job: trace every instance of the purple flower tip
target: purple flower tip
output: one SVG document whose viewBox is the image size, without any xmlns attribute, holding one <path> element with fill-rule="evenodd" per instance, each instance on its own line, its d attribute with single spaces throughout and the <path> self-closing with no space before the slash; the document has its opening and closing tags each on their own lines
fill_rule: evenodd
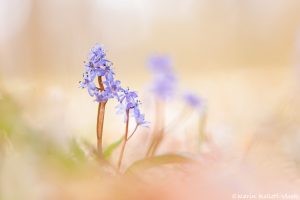
<svg viewBox="0 0 300 200">
<path fill-rule="evenodd" d="M 199 111 L 202 111 L 203 109 L 204 103 L 203 99 L 191 93 L 187 93 L 183 95 L 183 97 L 186 103 L 193 108 Z"/>
</svg>

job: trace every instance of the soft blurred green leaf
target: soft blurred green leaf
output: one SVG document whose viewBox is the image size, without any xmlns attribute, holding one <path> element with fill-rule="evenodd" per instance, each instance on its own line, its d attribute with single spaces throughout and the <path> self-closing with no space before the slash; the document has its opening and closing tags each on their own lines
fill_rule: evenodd
<svg viewBox="0 0 300 200">
<path fill-rule="evenodd" d="M 1 95 L 0 98 L 0 129 L 5 131 L 7 134 L 11 134 L 12 131 L 16 126 L 20 125 L 20 116 L 19 109 L 17 105 L 8 95 L 4 94 L 0 94 Z"/>
<path fill-rule="evenodd" d="M 135 162 L 130 166 L 129 166 L 125 173 L 126 174 L 130 174 L 130 173 L 148 169 L 150 168 L 157 167 L 162 165 L 171 164 L 183 164 L 192 163 L 196 162 L 192 159 L 181 155 L 173 154 L 164 154 L 166 155 L 162 155 L 146 158 Z"/>
<path fill-rule="evenodd" d="M 81 162 L 86 160 L 86 156 L 84 151 L 82 147 L 79 142 L 74 139 L 73 138 L 70 142 L 70 150 L 71 154 L 73 157 L 75 159 L 79 161 L 81 161 Z"/>
<path fill-rule="evenodd" d="M 124 136 L 121 137 L 121 138 L 111 144 L 105 149 L 103 153 L 105 158 L 107 159 L 111 157 L 112 154 L 122 142 L 124 138 Z"/>
</svg>

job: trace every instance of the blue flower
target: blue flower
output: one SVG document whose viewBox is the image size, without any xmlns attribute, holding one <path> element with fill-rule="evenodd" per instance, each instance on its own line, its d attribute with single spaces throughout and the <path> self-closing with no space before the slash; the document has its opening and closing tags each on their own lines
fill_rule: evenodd
<svg viewBox="0 0 300 200">
<path fill-rule="evenodd" d="M 121 86 L 121 82 L 119 80 L 115 80 L 111 79 L 113 80 L 106 80 L 103 82 L 105 86 L 105 91 L 109 94 L 107 95 L 111 98 L 116 98 L 118 101 L 119 99 L 120 92 L 124 89 Z"/>
<path fill-rule="evenodd" d="M 94 99 L 98 102 L 106 102 L 108 99 L 113 98 L 118 96 L 117 93 L 119 91 L 120 85 L 120 81 L 113 79 L 115 74 L 112 69 L 112 62 L 106 59 L 106 54 L 103 48 L 98 44 L 97 44 L 92 48 L 88 58 L 88 62 L 86 62 L 85 67 L 85 71 L 83 75 L 83 81 L 80 82 L 80 87 L 85 88 L 87 88 L 87 90 L 90 96 L 97 97 Z M 96 77 L 104 77 L 105 79 L 103 82 L 105 86 L 104 90 L 100 92 L 100 88 L 96 87 L 95 82 Z"/>
<path fill-rule="evenodd" d="M 119 99 L 120 104 L 123 104 L 125 109 L 125 111 L 130 111 L 132 109 L 136 109 L 134 108 L 138 107 L 139 103 L 138 96 L 136 92 L 135 91 L 131 91 L 128 89 L 123 89 Z"/>
<path fill-rule="evenodd" d="M 150 58 L 148 62 L 148 68 L 154 72 L 152 73 L 168 73 L 172 71 L 172 65 L 173 67 L 172 61 L 169 57 L 165 56 L 162 56 L 157 55 L 150 57 Z"/>
<path fill-rule="evenodd" d="M 103 48 L 97 43 L 91 50 L 89 55 L 88 60 L 85 64 L 85 71 L 83 75 L 83 81 L 80 81 L 80 88 L 86 88 L 90 96 L 95 97 L 95 101 L 100 102 L 106 102 L 110 99 L 115 99 L 120 103 L 117 107 L 118 113 L 126 114 L 127 111 L 133 113 L 133 117 L 135 118 L 137 125 L 145 125 L 146 123 L 144 116 L 139 109 L 139 102 L 137 93 L 128 89 L 124 89 L 121 85 L 121 81 L 115 79 L 115 74 L 112 68 L 112 62 L 106 59 L 106 54 Z M 96 86 L 94 82 L 97 77 L 102 77 L 102 83 L 105 88 L 101 88 Z"/>
<path fill-rule="evenodd" d="M 169 99 L 175 95 L 177 87 L 177 80 L 172 69 L 172 64 L 170 58 L 165 56 L 154 56 L 149 59 L 148 66 L 148 67 L 153 73 L 153 83 L 150 88 L 151 91 L 159 98 L 165 100 Z"/>
<path fill-rule="evenodd" d="M 149 89 L 159 98 L 165 100 L 169 99 L 175 95 L 177 82 L 174 78 L 166 75 L 165 77 L 155 78 L 152 87 Z"/>
<path fill-rule="evenodd" d="M 140 125 L 144 126 L 149 123 L 145 120 L 145 119 L 144 115 L 141 112 L 139 108 L 140 102 L 138 99 L 138 96 L 136 92 L 135 91 L 131 91 L 128 89 L 123 89 L 119 100 L 120 104 L 118 106 L 118 113 L 125 113 L 129 112 L 131 117 L 132 115 L 135 119 L 137 125 L 140 126 Z"/>
<path fill-rule="evenodd" d="M 204 100 L 199 97 L 191 93 L 185 93 L 183 96 L 184 99 L 187 104 L 193 108 L 199 111 L 202 111 L 204 106 Z"/>
<path fill-rule="evenodd" d="M 139 125 L 143 126 L 148 127 L 149 123 L 150 122 L 145 121 L 145 117 L 144 114 L 141 113 L 139 108 L 137 107 L 139 106 L 136 106 L 133 111 L 133 115 L 137 124 L 138 125 Z"/>
<path fill-rule="evenodd" d="M 111 63 L 110 61 L 105 59 L 106 54 L 105 51 L 101 45 L 97 44 L 91 49 L 91 51 L 89 57 L 89 62 L 94 66 L 92 67 L 98 68 L 102 66 L 107 66 L 111 65 Z"/>
<path fill-rule="evenodd" d="M 90 96 L 94 96 L 96 91 L 97 91 L 97 88 L 93 81 L 93 79 L 91 79 L 88 73 L 84 73 L 83 77 L 83 81 L 80 81 L 80 87 L 83 88 L 87 88 L 88 92 Z"/>
<path fill-rule="evenodd" d="M 98 102 L 106 102 L 111 98 L 112 98 L 110 93 L 106 90 L 101 91 L 101 90 L 98 89 L 95 93 L 95 101 Z"/>
<path fill-rule="evenodd" d="M 126 104 L 128 108 L 126 109 L 129 109 L 131 105 L 133 105 L 135 103 L 136 99 L 138 96 L 136 92 L 135 91 L 131 91 L 128 89 L 122 89 L 122 92 L 120 96 L 119 101 L 121 103 L 125 102 L 125 104 Z"/>
</svg>

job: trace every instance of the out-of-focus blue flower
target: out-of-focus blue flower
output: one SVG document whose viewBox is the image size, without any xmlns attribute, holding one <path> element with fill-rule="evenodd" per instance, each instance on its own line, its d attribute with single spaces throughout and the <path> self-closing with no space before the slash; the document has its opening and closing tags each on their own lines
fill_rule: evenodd
<svg viewBox="0 0 300 200">
<path fill-rule="evenodd" d="M 172 98 L 175 94 L 176 92 L 177 82 L 175 78 L 167 75 L 166 73 L 165 77 L 162 76 L 154 78 L 154 81 L 150 89 L 158 98 L 165 100 Z"/>
<path fill-rule="evenodd" d="M 148 64 L 148 68 L 154 72 L 152 73 L 168 73 L 172 71 L 172 60 L 167 56 L 159 56 L 158 55 L 150 57 Z"/>
<path fill-rule="evenodd" d="M 178 81 L 174 73 L 172 60 L 167 56 L 160 55 L 156 55 L 151 57 L 148 61 L 147 66 L 151 71 L 153 75 L 153 78 L 152 83 L 150 88 L 151 90 L 157 98 L 164 100 L 172 99 L 172 100 L 176 99 L 174 97 L 179 94 L 181 97 L 182 93 L 178 87 Z M 183 100 L 190 106 L 194 109 L 200 112 L 203 111 L 205 105 L 203 99 L 191 93 L 184 93 L 183 96 Z"/>
<path fill-rule="evenodd" d="M 161 99 L 166 100 L 174 96 L 176 92 L 177 84 L 177 80 L 174 74 L 172 67 L 172 63 L 169 57 L 163 56 L 152 56 L 149 60 L 148 64 L 148 68 L 153 72 L 153 80 L 150 89 L 157 97 Z"/>
<path fill-rule="evenodd" d="M 133 113 L 133 117 L 135 118 L 137 125 L 144 125 L 147 123 L 144 118 L 144 116 L 140 111 L 139 106 L 139 102 L 137 93 L 128 89 L 123 89 L 121 85 L 121 81 L 115 79 L 115 74 L 112 68 L 112 62 L 106 59 L 106 54 L 103 48 L 97 43 L 91 50 L 89 55 L 88 60 L 85 65 L 85 71 L 83 75 L 83 81 L 80 81 L 80 88 L 86 88 L 90 96 L 95 97 L 96 102 L 106 102 L 110 99 L 116 98 L 119 103 L 117 107 L 117 113 L 121 113 L 126 116 L 127 111 Z M 94 82 L 97 77 L 103 77 L 102 81 L 104 89 L 100 90 L 100 85 L 98 88 Z"/>
<path fill-rule="evenodd" d="M 183 96 L 184 99 L 187 104 L 198 111 L 202 111 L 204 106 L 204 100 L 199 97 L 191 93 L 185 93 Z"/>
</svg>

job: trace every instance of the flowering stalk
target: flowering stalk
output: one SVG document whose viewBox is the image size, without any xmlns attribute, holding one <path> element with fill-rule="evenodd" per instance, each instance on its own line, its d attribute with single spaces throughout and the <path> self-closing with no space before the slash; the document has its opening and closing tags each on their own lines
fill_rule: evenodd
<svg viewBox="0 0 300 200">
<path fill-rule="evenodd" d="M 153 82 L 150 88 L 157 100 L 159 100 L 163 102 L 167 102 L 169 100 L 174 100 L 175 95 L 179 92 L 178 87 L 177 79 L 173 71 L 172 62 L 170 58 L 166 56 L 161 56 L 157 55 L 150 58 L 148 64 L 148 68 L 152 71 L 153 75 Z M 153 133 L 153 137 L 145 157 L 153 156 L 161 143 L 163 139 L 165 134 L 169 131 L 169 127 L 164 127 L 163 123 L 164 119 L 161 114 L 161 109 L 157 103 L 156 110 L 156 122 L 155 127 Z M 183 97 L 187 104 L 188 104 L 195 110 L 202 111 L 202 100 L 195 95 L 191 93 L 186 93 Z M 186 117 L 185 113 L 183 113 L 170 125 L 172 130 L 183 121 L 184 117 Z"/>
<path fill-rule="evenodd" d="M 125 114 L 127 122 L 126 125 L 126 132 L 125 143 L 123 148 L 125 148 L 126 142 L 128 138 L 128 123 L 130 111 L 136 122 L 136 130 L 138 126 L 144 126 L 148 123 L 145 119 L 139 108 L 140 102 L 139 102 L 137 93 L 128 89 L 124 89 L 121 85 L 121 81 L 115 79 L 115 74 L 112 67 L 112 62 L 106 59 L 106 54 L 104 50 L 101 46 L 97 44 L 91 50 L 88 60 L 85 64 L 85 70 L 83 74 L 83 79 L 80 83 L 80 88 L 86 88 L 90 96 L 95 97 L 95 101 L 99 103 L 98 107 L 97 124 L 97 149 L 101 158 L 103 156 L 102 149 L 102 141 L 104 121 L 105 108 L 106 104 L 109 99 L 115 99 L 119 102 L 118 109 L 118 113 Z M 98 88 L 94 82 L 97 77 L 99 86 Z"/>
<path fill-rule="evenodd" d="M 165 56 L 154 56 L 149 59 L 148 67 L 153 73 L 153 83 L 150 88 L 151 92 L 153 92 L 155 96 L 158 101 L 156 105 L 156 122 L 155 127 L 153 133 L 153 137 L 145 157 L 147 157 L 154 155 L 156 150 L 161 142 L 164 136 L 164 117 L 162 111 L 162 103 L 168 101 L 166 100 L 172 99 L 176 91 L 177 80 L 173 72 L 171 59 Z"/>
<path fill-rule="evenodd" d="M 104 122 L 105 110 L 105 106 L 107 101 L 103 102 L 99 102 L 97 118 L 97 146 L 98 154 L 101 158 L 103 155 L 102 146 L 103 130 Z M 100 76 L 98 76 L 99 89 L 100 91 L 104 91 L 104 86 L 102 81 L 102 77 Z"/>
<path fill-rule="evenodd" d="M 120 170 L 124 154 L 127 141 L 128 141 L 128 136 L 129 120 L 129 110 L 127 110 L 126 113 L 126 122 L 125 133 L 122 145 L 120 154 L 118 162 L 118 170 Z"/>
</svg>

